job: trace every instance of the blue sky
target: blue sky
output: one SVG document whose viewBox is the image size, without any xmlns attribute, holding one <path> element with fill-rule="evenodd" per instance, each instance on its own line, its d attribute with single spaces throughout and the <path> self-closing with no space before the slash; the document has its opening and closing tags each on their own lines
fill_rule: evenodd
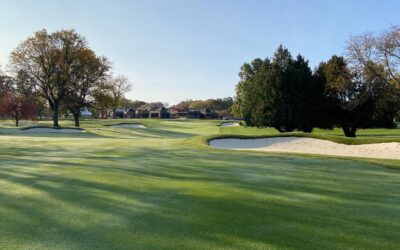
<svg viewBox="0 0 400 250">
<path fill-rule="evenodd" d="M 63 28 L 73 28 L 86 37 L 90 45 L 98 54 L 108 57 L 113 63 L 115 74 L 124 74 L 133 82 L 133 89 L 128 98 L 150 101 L 158 100 L 172 104 L 184 99 L 200 99 L 233 96 L 235 86 L 238 80 L 237 74 L 243 62 L 250 61 L 256 57 L 271 56 L 281 42 L 294 54 L 300 53 L 308 59 L 312 68 L 322 60 L 327 60 L 333 54 L 342 54 L 347 39 L 352 35 L 356 35 L 366 31 L 379 32 L 394 24 L 400 24 L 400 1 L 357 0 L 327 1 L 308 0 L 299 1 L 291 0 L 270 1 L 242 0 L 144 0 L 140 1 L 108 0 L 70 0 L 66 1 L 50 0 L 0 0 L 0 64 L 6 69 L 9 53 L 23 40 L 37 30 L 45 28 L 51 31 Z"/>
</svg>

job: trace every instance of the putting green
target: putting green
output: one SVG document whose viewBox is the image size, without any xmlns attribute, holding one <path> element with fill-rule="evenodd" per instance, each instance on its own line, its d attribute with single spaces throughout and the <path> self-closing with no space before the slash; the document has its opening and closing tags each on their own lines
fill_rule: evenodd
<svg viewBox="0 0 400 250">
<path fill-rule="evenodd" d="M 270 133 L 268 129 L 256 132 L 252 129 L 216 126 L 222 121 L 187 120 L 183 121 L 131 120 L 145 125 L 147 129 L 126 129 L 107 126 L 119 121 L 83 121 L 82 126 L 88 133 L 65 134 L 61 133 L 54 134 L 28 133 L 10 127 L 0 128 L 0 249 L 211 249 L 316 249 L 339 249 L 348 248 L 371 249 L 398 249 L 400 245 L 400 171 L 372 163 L 342 159 L 221 150 L 209 147 L 198 142 L 217 134 L 255 134 Z M 388 137 L 396 139 L 399 131 L 395 130 L 391 136 L 383 135 L 385 141 Z M 400 161 L 391 161 L 390 166 L 400 166 Z M 64 121 L 62 125 L 71 126 L 71 121 Z M 369 134 L 379 133 L 374 129 Z"/>
</svg>

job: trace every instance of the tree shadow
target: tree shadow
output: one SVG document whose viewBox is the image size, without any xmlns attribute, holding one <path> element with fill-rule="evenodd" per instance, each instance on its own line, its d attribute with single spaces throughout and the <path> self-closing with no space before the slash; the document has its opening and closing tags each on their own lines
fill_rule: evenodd
<svg viewBox="0 0 400 250">
<path fill-rule="evenodd" d="M 4 236 L 0 240 L 0 248 L 9 242 L 21 246 L 35 246 L 39 248 L 79 248 L 92 249 L 141 248 L 145 249 L 210 248 L 303 248 L 307 249 L 324 248 L 341 248 L 345 245 L 355 248 L 394 248 L 399 245 L 400 196 L 397 191 L 400 185 L 400 172 L 350 161 L 288 156 L 267 156 L 251 153 L 221 152 L 208 149 L 194 149 L 182 147 L 159 149 L 144 146 L 122 152 L 120 157 L 115 157 L 115 152 L 106 149 L 99 154 L 89 155 L 71 150 L 63 154 L 58 149 L 45 151 L 41 148 L 27 146 L 26 150 L 1 156 L 0 173 L 0 233 Z"/>
<path fill-rule="evenodd" d="M 18 128 L 0 128 L 0 136 L 6 136 L 27 137 L 40 137 L 61 138 L 106 138 L 105 136 L 94 133 L 91 131 L 86 131 L 79 133 L 56 133 L 34 132 L 30 132 L 26 130 L 22 130 Z"/>
</svg>

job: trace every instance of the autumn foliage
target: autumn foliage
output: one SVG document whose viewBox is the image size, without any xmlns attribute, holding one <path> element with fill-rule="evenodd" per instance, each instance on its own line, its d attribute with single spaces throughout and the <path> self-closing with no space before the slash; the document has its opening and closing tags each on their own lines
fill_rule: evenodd
<svg viewBox="0 0 400 250">
<path fill-rule="evenodd" d="M 9 92 L 4 94 L 0 101 L 0 116 L 7 118 L 13 118 L 17 127 L 20 120 L 25 119 L 29 119 L 33 120 L 37 118 L 36 111 L 36 107 L 32 99 L 25 96 L 16 94 L 17 93 Z"/>
</svg>

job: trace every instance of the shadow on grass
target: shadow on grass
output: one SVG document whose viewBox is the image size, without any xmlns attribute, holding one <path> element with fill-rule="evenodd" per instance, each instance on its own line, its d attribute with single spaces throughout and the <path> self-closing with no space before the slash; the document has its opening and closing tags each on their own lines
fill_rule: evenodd
<svg viewBox="0 0 400 250">
<path fill-rule="evenodd" d="M 165 137 L 172 138 L 186 138 L 191 137 L 197 135 L 197 134 L 185 132 L 181 132 L 173 131 L 169 130 L 157 129 L 152 128 L 145 131 L 148 134 Z"/>
<path fill-rule="evenodd" d="M 212 150 L 200 150 L 180 148 L 162 150 L 142 146 L 132 151 L 121 152 L 121 156 L 116 158 L 114 152 L 105 150 L 88 156 L 85 152 L 65 155 L 55 152 L 43 154 L 42 149 L 31 148 L 14 155 L 1 155 L 0 178 L 3 187 L 11 186 L 9 192 L 2 188 L 0 192 L 0 232 L 12 235 L 9 242 L 39 244 L 44 248 L 59 246 L 63 248 L 143 248 L 147 249 L 164 248 L 220 248 L 224 247 L 241 248 L 341 248 L 345 246 L 355 248 L 394 248 L 400 244 L 399 231 L 400 196 L 396 191 L 400 186 L 400 172 L 348 161 L 285 156 L 263 156 L 251 153 L 229 153 Z M 21 156 L 40 155 L 47 156 L 21 159 Z M 27 190 L 33 194 L 24 194 L 22 190 Z M 14 194 L 15 187 L 21 190 Z"/>
<path fill-rule="evenodd" d="M 18 128 L 0 128 L 0 136 L 8 136 L 29 137 L 44 137 L 65 138 L 104 138 L 106 137 L 95 133 L 94 133 L 87 131 L 79 133 L 67 133 L 69 132 L 64 133 L 60 132 L 60 133 L 49 132 L 51 133 L 41 132 L 29 132 L 29 129 L 26 129 L 22 130 Z"/>
<path fill-rule="evenodd" d="M 372 134 L 374 133 L 370 134 L 366 134 L 360 133 L 360 134 L 356 136 L 359 137 L 386 137 L 391 138 L 389 137 L 396 138 L 400 138 L 400 133 L 395 134 L 397 133 L 389 134 L 390 133 L 384 134 Z"/>
</svg>

